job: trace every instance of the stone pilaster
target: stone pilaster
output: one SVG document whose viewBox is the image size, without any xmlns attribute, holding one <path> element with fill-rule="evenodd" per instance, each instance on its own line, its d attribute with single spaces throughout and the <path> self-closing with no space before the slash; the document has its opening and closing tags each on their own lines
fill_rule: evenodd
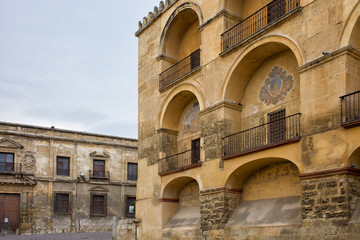
<svg viewBox="0 0 360 240">
<path fill-rule="evenodd" d="M 163 157 L 178 153 L 177 152 L 177 138 L 178 132 L 173 130 L 167 129 L 162 128 L 157 130 L 159 141 L 159 151 L 165 156 L 160 156 Z"/>
<path fill-rule="evenodd" d="M 241 199 L 241 193 L 236 191 L 232 191 L 223 189 L 216 189 L 204 191 L 200 193 L 200 201 L 201 223 L 201 230 L 204 231 L 223 229 L 225 225 L 236 208 L 238 206 Z"/>
<path fill-rule="evenodd" d="M 336 169 L 312 173 L 303 174 L 300 176 L 302 184 L 302 208 L 303 226 L 301 230 L 301 236 L 317 236 L 321 239 L 347 239 L 346 233 L 350 231 L 348 224 L 355 210 L 357 200 L 360 199 L 360 170 L 352 168 L 342 168 Z"/>
<path fill-rule="evenodd" d="M 220 102 L 200 112 L 201 128 L 201 136 L 203 140 L 203 149 L 205 153 L 205 161 L 221 158 L 223 155 L 223 140 L 222 138 L 236 131 L 235 129 L 240 129 L 240 122 L 241 106 L 233 103 L 225 102 Z"/>
</svg>

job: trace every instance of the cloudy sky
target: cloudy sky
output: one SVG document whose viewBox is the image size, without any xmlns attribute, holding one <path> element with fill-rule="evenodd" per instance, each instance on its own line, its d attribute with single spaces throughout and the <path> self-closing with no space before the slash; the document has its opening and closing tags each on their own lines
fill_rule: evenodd
<svg viewBox="0 0 360 240">
<path fill-rule="evenodd" d="M 154 6 L 159 4 L 159 0 L 4 0 L 0 0 L 0 121 L 10 122 L 60 128 L 127 137 L 137 138 L 137 39 L 134 34 L 138 28 L 138 23 Z"/>
</svg>

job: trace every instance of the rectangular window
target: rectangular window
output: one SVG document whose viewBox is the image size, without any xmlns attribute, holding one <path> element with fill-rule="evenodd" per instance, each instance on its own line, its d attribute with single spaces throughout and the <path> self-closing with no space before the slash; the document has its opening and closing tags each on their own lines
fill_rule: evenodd
<svg viewBox="0 0 360 240">
<path fill-rule="evenodd" d="M 70 194 L 68 193 L 55 193 L 54 208 L 54 212 L 57 214 L 70 214 Z"/>
<path fill-rule="evenodd" d="M 134 197 L 127 197 L 126 206 L 126 213 L 127 217 L 133 217 L 131 218 L 135 217 L 135 208 L 136 198 Z"/>
<path fill-rule="evenodd" d="M 127 177 L 128 175 L 127 179 L 132 181 L 136 181 L 137 179 L 137 163 L 128 163 L 127 174 L 128 172 Z"/>
<path fill-rule="evenodd" d="M 106 216 L 107 204 L 107 198 L 106 194 L 91 194 L 91 196 L 90 211 L 92 216 Z"/>
<path fill-rule="evenodd" d="M 103 160 L 94 160 L 93 163 L 93 177 L 95 177 L 104 178 L 105 176 L 105 161 Z"/>
<path fill-rule="evenodd" d="M 197 138 L 199 139 L 192 140 L 191 145 L 191 162 L 192 164 L 200 162 L 200 138 Z"/>
<path fill-rule="evenodd" d="M 57 157 L 57 175 L 69 176 L 69 168 L 70 158 L 68 157 Z"/>
<path fill-rule="evenodd" d="M 14 170 L 14 154 L 12 153 L 0 153 L 0 171 L 7 172 L 13 172 Z"/>
</svg>

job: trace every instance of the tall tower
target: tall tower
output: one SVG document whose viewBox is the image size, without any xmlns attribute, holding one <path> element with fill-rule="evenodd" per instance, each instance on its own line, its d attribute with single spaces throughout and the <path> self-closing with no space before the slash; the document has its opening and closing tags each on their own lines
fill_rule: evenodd
<svg viewBox="0 0 360 240">
<path fill-rule="evenodd" d="M 139 29 L 136 33 L 139 43 L 139 174 L 137 189 L 136 216 L 141 222 L 140 239 L 237 239 L 241 236 L 247 239 L 300 239 L 324 239 L 333 237 L 339 239 L 359 239 L 360 205 L 360 126 L 360 51 L 360 5 L 357 1 L 299 0 L 221 0 L 203 1 L 169 0 L 162 2 L 139 23 Z"/>
</svg>

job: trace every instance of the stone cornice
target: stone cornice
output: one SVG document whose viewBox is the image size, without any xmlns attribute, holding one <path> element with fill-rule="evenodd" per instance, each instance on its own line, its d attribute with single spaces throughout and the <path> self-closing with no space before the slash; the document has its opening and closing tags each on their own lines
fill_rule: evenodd
<svg viewBox="0 0 360 240">
<path fill-rule="evenodd" d="M 241 111 L 242 109 L 242 105 L 239 105 L 239 104 L 227 101 L 223 101 L 216 103 L 211 106 L 206 108 L 199 112 L 200 116 L 203 115 L 207 114 L 213 111 L 223 107 L 229 108 L 234 110 Z"/>
<path fill-rule="evenodd" d="M 0 122 L 0 126 L 2 125 L 7 126 L 11 126 L 16 127 L 33 129 L 44 130 L 55 132 L 69 133 L 72 134 L 78 134 L 86 136 L 103 137 L 107 138 L 111 138 L 119 140 L 133 141 L 137 142 L 139 140 L 132 138 L 128 138 L 124 137 L 114 136 L 102 134 L 92 133 L 80 131 L 78 131 L 63 129 L 52 127 L 51 128 L 47 127 L 38 126 L 25 124 L 12 123 L 6 122 Z"/>
<path fill-rule="evenodd" d="M 227 192 L 239 194 L 242 192 L 239 190 L 235 190 L 224 188 L 214 188 L 212 189 L 205 189 L 200 192 L 200 195 L 205 195 L 218 193 Z"/>
<path fill-rule="evenodd" d="M 242 19 L 238 16 L 235 14 L 231 12 L 226 9 L 222 9 L 200 26 L 198 28 L 200 32 L 205 26 L 206 26 L 218 18 L 222 16 L 225 16 L 230 18 L 236 21 L 240 22 Z"/>
<path fill-rule="evenodd" d="M 110 142 L 91 140 L 88 140 L 78 139 L 66 137 L 52 136 L 40 134 L 22 133 L 11 131 L 4 130 L 0 130 L 0 134 L 5 135 L 12 136 L 16 136 L 30 138 L 46 140 L 62 141 L 76 143 L 91 144 L 98 145 L 102 145 L 118 147 L 132 149 L 136 150 L 139 148 L 136 146 L 127 145 L 123 144 L 119 144 Z"/>
<path fill-rule="evenodd" d="M 302 180 L 306 180 L 310 179 L 327 177 L 331 176 L 340 175 L 353 175 L 360 176 L 360 169 L 348 167 L 343 167 L 345 168 L 339 168 L 326 170 L 308 173 L 304 173 L 299 175 L 300 179 Z"/>
<path fill-rule="evenodd" d="M 109 185 L 122 186 L 131 187 L 135 187 L 138 185 L 135 183 L 131 183 L 115 181 L 106 182 L 96 181 L 87 181 L 89 180 L 84 181 L 80 181 L 76 179 L 68 179 L 70 180 L 64 179 L 57 179 L 46 177 L 34 177 L 33 179 L 34 181 L 49 182 L 69 183 L 85 184 L 89 184 L 103 186 Z"/>
<path fill-rule="evenodd" d="M 173 135 L 178 135 L 178 131 L 165 128 L 161 128 L 156 130 L 158 134 L 159 133 L 165 133 Z"/>
<path fill-rule="evenodd" d="M 179 61 L 174 58 L 170 56 L 164 54 L 160 54 L 160 55 L 156 57 L 157 62 L 158 61 L 163 60 L 170 62 L 174 64 L 179 63 L 177 62 Z"/>
<path fill-rule="evenodd" d="M 325 55 L 311 61 L 303 65 L 298 67 L 299 72 L 301 73 L 326 63 L 346 54 L 351 56 L 356 59 L 360 60 L 360 51 L 356 49 L 349 45 L 342 48 L 336 50 L 330 53 L 325 54 Z"/>
</svg>

